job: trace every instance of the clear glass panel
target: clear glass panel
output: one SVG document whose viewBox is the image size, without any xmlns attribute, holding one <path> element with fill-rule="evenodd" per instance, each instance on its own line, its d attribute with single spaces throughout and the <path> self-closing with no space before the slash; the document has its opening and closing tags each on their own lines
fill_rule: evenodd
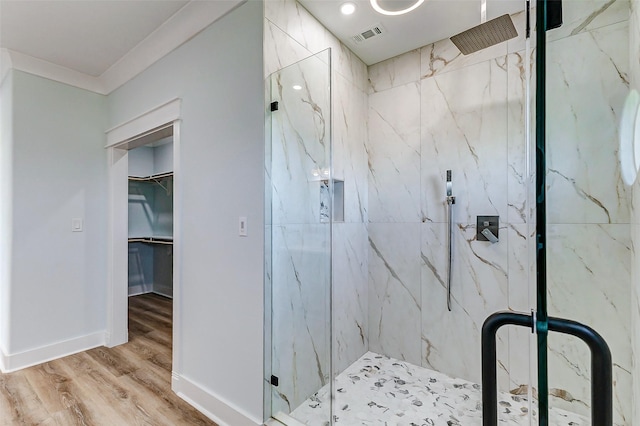
<svg viewBox="0 0 640 426">
<path fill-rule="evenodd" d="M 609 345 L 613 356 L 614 406 L 614 425 L 638 424 L 632 421 L 632 386 L 631 303 L 632 295 L 631 266 L 633 241 L 631 231 L 632 216 L 631 189 L 623 184 L 618 157 L 618 127 L 625 98 L 632 83 L 638 85 L 638 38 L 630 44 L 630 2 L 623 0 L 563 1 L 563 26 L 547 32 L 546 97 L 546 132 L 548 311 L 550 316 L 570 319 L 590 326 L 603 336 Z M 551 332 L 548 338 L 550 425 L 590 425 L 591 385 L 590 351 L 578 338 Z M 630 73 L 630 57 L 636 63 L 635 74 Z M 631 28 L 637 28 L 637 12 L 632 19 Z"/>
<path fill-rule="evenodd" d="M 447 39 L 368 68 L 373 90 L 368 96 L 368 116 L 361 120 L 352 104 L 357 94 L 336 86 L 334 103 L 346 113 L 336 112 L 334 159 L 351 158 L 353 171 L 359 170 L 358 157 L 339 145 L 339 141 L 356 139 L 349 132 L 361 122 L 367 122 L 368 133 L 364 139 L 368 172 L 364 245 L 357 234 L 357 218 L 349 218 L 343 227 L 355 232 L 339 232 L 343 224 L 334 224 L 334 341 L 335 391 L 334 418 L 338 424 L 403 424 L 481 425 L 481 331 L 484 320 L 496 311 L 513 310 L 529 313 L 535 302 L 530 286 L 534 283 L 529 196 L 532 169 L 528 168 L 529 96 L 530 51 L 525 39 L 525 10 L 513 15 L 519 38 L 463 57 Z M 498 335 L 499 415 L 502 424 L 530 425 L 531 330 L 505 327 Z M 453 206 L 451 311 L 447 310 L 448 214 L 446 199 L 446 170 L 452 170 L 452 194 L 457 199 Z M 477 215 L 499 216 L 499 242 L 480 241 L 477 237 Z M 358 198 L 345 175 L 345 210 Z M 355 286 L 361 268 L 368 272 L 367 285 Z M 360 310 L 367 313 L 360 322 Z M 349 126 L 341 127 L 343 117 Z"/>
<path fill-rule="evenodd" d="M 299 418 L 320 391 L 330 396 L 330 350 L 331 318 L 330 314 L 331 254 L 330 191 L 329 193 L 331 135 L 330 120 L 330 54 L 327 50 L 272 74 L 269 79 L 271 93 L 270 100 L 277 103 L 277 110 L 270 113 L 271 144 L 267 151 L 267 240 L 270 244 L 267 271 L 267 284 L 270 288 L 271 337 L 269 374 L 277 378 L 277 386 L 270 378 L 271 415 L 286 422 L 288 417 Z M 323 406 L 314 406 L 315 424 L 321 425 L 330 422 L 330 399 Z"/>
</svg>

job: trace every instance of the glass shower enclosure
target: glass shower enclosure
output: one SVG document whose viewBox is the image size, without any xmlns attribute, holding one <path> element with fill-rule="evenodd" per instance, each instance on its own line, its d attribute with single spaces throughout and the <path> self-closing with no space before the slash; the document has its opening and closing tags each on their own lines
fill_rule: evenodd
<svg viewBox="0 0 640 426">
<path fill-rule="evenodd" d="M 524 2 L 521 11 L 511 15 L 519 37 L 500 45 L 463 57 L 446 39 L 367 68 L 373 90 L 363 94 L 365 113 L 357 115 L 331 62 L 332 54 L 326 50 L 272 74 L 267 80 L 266 231 L 266 295 L 265 412 L 286 425 L 424 424 L 476 425 L 483 424 L 481 338 L 483 321 L 498 311 L 530 315 L 544 300 L 547 316 L 573 320 L 597 330 L 610 346 L 613 363 L 613 425 L 634 425 L 633 379 L 640 375 L 632 360 L 638 349 L 639 299 L 634 267 L 638 215 L 632 201 L 640 185 L 624 186 L 619 165 L 618 126 L 627 92 L 640 87 L 640 12 L 637 1 L 615 0 L 562 1 L 563 25 L 545 32 L 545 64 L 539 64 L 535 14 L 550 1 Z M 494 402 L 498 423 L 512 425 L 589 425 L 593 403 L 590 383 L 594 369 L 589 348 L 573 335 L 545 331 L 555 323 L 537 313 L 536 334 L 526 327 L 501 327 L 497 335 L 495 374 L 498 393 Z M 362 166 L 341 145 L 347 142 L 362 145 L 365 178 L 356 185 L 341 165 Z M 536 295 L 536 257 L 540 232 L 544 232 L 546 283 Z M 498 216 L 498 242 L 481 239 L 485 216 Z M 544 124 L 543 168 L 536 164 L 536 113 Z M 401 82 L 388 81 L 381 77 L 389 67 L 403 67 Z M 451 311 L 447 308 L 448 240 L 451 244 Z M 448 216 L 446 185 L 448 169 L 456 202 Z M 362 142 L 348 139 L 346 129 L 362 131 Z M 544 227 L 538 224 L 541 192 L 544 196 Z M 536 80 L 547 85 L 536 97 Z M 544 176 L 544 188 L 535 179 Z M 538 381 L 538 363 L 544 378 Z"/>
<path fill-rule="evenodd" d="M 267 317 L 270 340 L 265 369 L 269 373 L 266 379 L 267 411 L 286 424 L 292 423 L 290 413 L 319 391 L 325 394 L 317 397 L 316 415 L 326 422 L 330 422 L 331 410 L 330 386 L 331 372 L 331 272 L 332 202 L 333 180 L 331 173 L 331 110 L 330 51 L 326 50 L 272 74 L 268 81 L 270 91 L 269 106 L 271 142 L 268 146 L 265 166 L 267 219 L 266 224 L 267 257 L 265 278 L 271 315 Z"/>
</svg>

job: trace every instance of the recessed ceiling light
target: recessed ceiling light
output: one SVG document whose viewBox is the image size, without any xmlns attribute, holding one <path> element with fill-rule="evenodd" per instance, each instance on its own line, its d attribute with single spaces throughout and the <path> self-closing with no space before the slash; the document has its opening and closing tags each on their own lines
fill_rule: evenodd
<svg viewBox="0 0 640 426">
<path fill-rule="evenodd" d="M 298 85 L 294 85 L 291 87 L 295 90 L 301 90 L 302 88 L 302 86 Z"/>
<path fill-rule="evenodd" d="M 343 3 L 340 9 L 342 14 L 346 15 L 350 15 L 354 13 L 356 8 L 355 4 L 350 2 Z"/>
<path fill-rule="evenodd" d="M 408 3 L 407 7 L 400 9 L 393 9 L 395 10 L 385 9 L 380 3 L 390 3 L 390 0 L 370 0 L 371 5 L 376 12 L 383 14 L 392 16 L 405 14 L 410 12 L 414 10 L 422 4 L 425 0 L 413 0 L 411 1 L 395 2 L 399 4 L 404 3 Z"/>
</svg>

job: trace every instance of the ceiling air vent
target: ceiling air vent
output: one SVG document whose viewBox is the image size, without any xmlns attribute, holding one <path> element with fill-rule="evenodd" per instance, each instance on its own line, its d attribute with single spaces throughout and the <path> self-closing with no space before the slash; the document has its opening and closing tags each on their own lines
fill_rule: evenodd
<svg viewBox="0 0 640 426">
<path fill-rule="evenodd" d="M 366 29 L 351 37 L 351 39 L 357 43 L 361 43 L 372 38 L 380 36 L 386 34 L 386 30 L 384 28 L 380 23 L 376 25 Z"/>
</svg>

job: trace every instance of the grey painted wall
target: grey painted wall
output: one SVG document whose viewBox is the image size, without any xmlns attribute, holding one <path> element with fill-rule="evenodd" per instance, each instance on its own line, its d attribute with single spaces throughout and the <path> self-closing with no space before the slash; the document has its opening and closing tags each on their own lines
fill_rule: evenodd
<svg viewBox="0 0 640 426">
<path fill-rule="evenodd" d="M 182 354 L 183 364 L 173 369 L 258 422 L 262 419 L 263 299 L 263 224 L 264 93 L 262 71 L 262 2 L 250 1 L 235 10 L 108 96 L 109 126 L 118 125 L 176 97 L 182 98 L 181 153 L 176 165 L 183 191 L 179 201 L 185 214 L 182 229 L 182 268 L 174 272 L 180 275 L 182 283 L 183 325 L 174 348 Z M 248 217 L 248 237 L 239 237 L 237 231 L 239 215 Z"/>
<path fill-rule="evenodd" d="M 102 331 L 106 322 L 106 190 L 106 157 L 105 153 L 106 97 L 22 72 L 13 70 L 13 218 L 12 273 L 10 279 L 10 337 L 4 350 L 13 354 Z M 83 218 L 84 232 L 71 232 L 72 218 Z"/>
</svg>

